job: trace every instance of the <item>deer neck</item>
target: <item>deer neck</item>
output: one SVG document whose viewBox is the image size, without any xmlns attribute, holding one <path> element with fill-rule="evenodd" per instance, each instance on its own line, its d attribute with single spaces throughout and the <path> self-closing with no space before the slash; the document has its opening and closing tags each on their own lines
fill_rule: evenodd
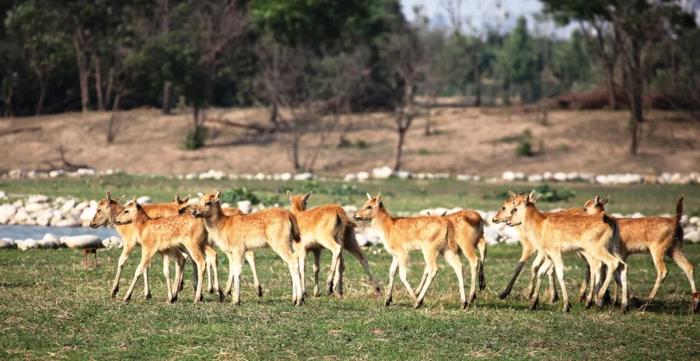
<svg viewBox="0 0 700 361">
<path fill-rule="evenodd" d="M 210 232 L 218 230 L 222 222 L 226 217 L 223 213 L 223 211 L 219 203 L 215 203 L 211 208 L 209 217 L 204 217 L 204 222 L 206 229 Z"/>
<path fill-rule="evenodd" d="M 110 206 L 110 210 L 109 221 L 110 225 L 115 225 L 116 216 L 122 213 L 124 209 L 124 207 L 119 204 L 115 202 L 111 202 L 109 208 Z"/>
<path fill-rule="evenodd" d="M 524 232 L 528 235 L 529 239 L 533 240 L 539 244 L 539 240 L 538 236 L 543 222 L 545 219 L 545 215 L 538 210 L 534 205 L 528 204 L 525 209 L 525 211 L 522 222 L 520 226 Z"/>
<path fill-rule="evenodd" d="M 390 234 L 393 227 L 393 219 L 386 210 L 383 205 L 380 205 L 375 216 L 372 220 L 372 226 L 373 228 L 381 230 L 385 237 L 386 238 Z"/>
</svg>

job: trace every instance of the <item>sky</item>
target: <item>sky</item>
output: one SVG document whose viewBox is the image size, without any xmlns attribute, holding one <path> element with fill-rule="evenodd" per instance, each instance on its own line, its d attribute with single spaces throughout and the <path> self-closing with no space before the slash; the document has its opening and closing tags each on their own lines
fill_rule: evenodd
<svg viewBox="0 0 700 361">
<path fill-rule="evenodd" d="M 556 27 L 551 21 L 543 22 L 535 20 L 534 15 L 541 12 L 542 4 L 539 0 L 461 0 L 461 8 L 462 22 L 468 25 L 463 28 L 465 32 L 473 33 L 475 29 L 482 32 L 487 27 L 503 32 L 507 32 L 515 26 L 518 17 L 525 16 L 528 20 L 528 26 L 532 30 L 550 33 L 558 37 L 566 37 L 574 29 L 573 25 L 566 28 Z M 451 27 L 445 4 L 450 0 L 401 0 L 402 10 L 409 20 L 415 19 L 413 8 L 417 6 L 421 6 L 423 14 L 427 15 L 433 27 Z"/>
</svg>

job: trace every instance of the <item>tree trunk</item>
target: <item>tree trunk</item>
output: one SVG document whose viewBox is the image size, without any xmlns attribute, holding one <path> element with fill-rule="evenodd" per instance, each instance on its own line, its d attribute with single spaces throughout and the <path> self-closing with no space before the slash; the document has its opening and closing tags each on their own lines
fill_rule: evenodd
<svg viewBox="0 0 700 361">
<path fill-rule="evenodd" d="M 405 140 L 405 135 L 408 128 L 398 127 L 398 139 L 396 149 L 396 153 L 394 165 L 394 171 L 398 171 L 401 170 L 402 160 L 402 156 L 403 148 Z"/>
<path fill-rule="evenodd" d="M 606 85 L 608 96 L 609 107 L 613 110 L 617 110 L 618 108 L 615 89 L 614 70 L 615 63 L 605 62 L 604 70 L 606 81 Z"/>
<path fill-rule="evenodd" d="M 280 125 L 278 119 L 278 106 L 274 101 L 273 103 L 270 111 L 270 115 L 269 120 L 272 124 L 275 130 L 278 131 L 280 130 Z"/>
<path fill-rule="evenodd" d="M 103 94 L 101 74 L 101 68 L 100 57 L 94 54 L 93 58 L 95 69 L 95 86 L 96 94 L 98 105 L 98 111 L 105 111 L 105 106 Z"/>
<path fill-rule="evenodd" d="M 80 44 L 80 28 L 76 29 L 73 37 L 73 41 L 79 73 L 79 83 L 80 87 L 81 97 L 82 112 L 87 114 L 88 110 L 89 99 L 88 80 L 88 75 L 87 62 L 84 54 Z"/>
<path fill-rule="evenodd" d="M 5 110 L 4 117 L 11 117 L 13 116 L 12 107 L 13 87 L 10 87 L 6 96 L 5 97 L 4 101 L 6 106 Z"/>
<path fill-rule="evenodd" d="M 38 77 L 38 80 L 40 89 L 39 98 L 36 105 L 35 111 L 35 115 L 40 115 L 42 111 L 46 92 L 47 86 L 46 81 L 44 81 L 43 77 Z"/>
<path fill-rule="evenodd" d="M 106 140 L 109 144 L 113 143 L 116 137 L 117 131 L 117 123 L 118 119 L 119 105 L 121 98 L 121 93 L 118 93 L 115 97 L 110 118 L 107 129 Z"/>
<path fill-rule="evenodd" d="M 480 66 L 478 60 L 480 56 L 479 55 L 477 51 L 477 55 L 475 57 L 475 70 L 474 74 L 475 92 L 475 101 L 474 106 L 476 107 L 480 107 L 481 105 L 481 96 L 482 90 Z"/>
<path fill-rule="evenodd" d="M 106 92 L 105 97 L 105 106 L 108 107 L 110 106 L 112 100 L 112 96 L 114 84 L 114 68 L 115 67 L 111 66 L 108 71 L 108 75 Z M 113 105 L 112 108 L 114 108 Z"/>
<path fill-rule="evenodd" d="M 630 64 L 629 80 L 631 103 L 631 124 L 630 129 L 631 133 L 630 152 L 633 156 L 638 153 L 638 125 L 644 121 L 643 114 L 643 79 L 641 59 L 641 47 L 637 44 L 633 42 L 632 50 L 632 54 L 630 54 L 632 64 Z"/>
<path fill-rule="evenodd" d="M 163 83 L 162 106 L 162 114 L 166 115 L 170 115 L 171 113 L 171 99 L 172 81 L 166 81 Z"/>
</svg>

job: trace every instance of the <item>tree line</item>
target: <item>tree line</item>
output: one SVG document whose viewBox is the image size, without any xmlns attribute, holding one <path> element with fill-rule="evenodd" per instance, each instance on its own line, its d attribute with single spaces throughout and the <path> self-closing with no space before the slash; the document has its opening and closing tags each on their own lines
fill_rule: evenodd
<svg viewBox="0 0 700 361">
<path fill-rule="evenodd" d="M 608 108 L 630 108 L 631 153 L 637 153 L 638 124 L 644 121 L 643 108 L 650 105 L 696 112 L 700 107 L 700 35 L 689 9 L 679 2 L 635 0 L 590 0 L 544 1 L 545 10 L 530 27 L 523 17 L 509 33 L 470 26 L 470 18 L 462 15 L 460 0 L 441 0 L 441 5 L 450 22 L 437 27 L 416 7 L 411 23 L 404 17 L 399 0 L 122 0 L 8 0 L 0 2 L 0 116 L 19 116 L 80 110 L 112 111 L 105 141 L 114 141 L 118 128 L 118 110 L 141 106 L 156 106 L 168 115 L 178 103 L 192 110 L 192 128 L 186 136 L 187 148 L 200 148 L 206 139 L 205 122 L 216 122 L 260 133 L 279 133 L 289 137 L 290 159 L 295 170 L 312 169 L 318 153 L 301 154 L 299 150 L 304 135 L 315 133 L 319 150 L 332 132 L 336 131 L 341 113 L 381 109 L 393 112 L 397 137 L 395 168 L 400 170 L 405 134 L 419 115 L 426 119 L 425 135 L 431 135 L 430 108 L 438 96 L 463 95 L 470 106 L 538 102 L 565 94 L 602 89 Z M 270 111 L 265 123 L 243 124 L 207 116 L 207 108 L 261 105 Z M 543 25 L 548 18 L 560 24 L 575 24 L 576 30 L 565 39 Z"/>
</svg>

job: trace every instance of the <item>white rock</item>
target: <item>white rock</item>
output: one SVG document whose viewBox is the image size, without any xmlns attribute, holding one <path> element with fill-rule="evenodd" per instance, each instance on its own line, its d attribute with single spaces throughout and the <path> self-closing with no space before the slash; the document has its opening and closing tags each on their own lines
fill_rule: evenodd
<svg viewBox="0 0 700 361">
<path fill-rule="evenodd" d="M 56 170 L 53 170 L 49 172 L 49 177 L 52 178 L 56 178 L 64 174 L 65 173 L 64 170 L 60 169 Z"/>
<path fill-rule="evenodd" d="M 88 207 L 83 210 L 79 218 L 81 222 L 81 223 L 86 224 L 90 222 L 92 220 L 96 213 L 97 209 L 97 207 Z"/>
<path fill-rule="evenodd" d="M 355 235 L 355 236 L 357 243 L 360 247 L 364 247 L 364 246 L 368 245 L 369 241 L 368 240 L 365 236 L 364 234 L 359 233 Z"/>
<path fill-rule="evenodd" d="M 692 243 L 700 243 L 700 230 L 696 229 L 695 230 L 688 232 L 687 231 L 684 235 L 684 239 L 689 242 Z"/>
<path fill-rule="evenodd" d="M 299 180 L 304 181 L 313 179 L 313 174 L 312 174 L 308 172 L 303 172 L 305 173 L 301 173 L 294 175 L 294 180 Z"/>
<path fill-rule="evenodd" d="M 8 224 L 15 214 L 17 210 L 17 207 L 11 204 L 2 204 L 4 205 L 0 205 L 0 224 Z"/>
<path fill-rule="evenodd" d="M 98 248 L 102 247 L 102 241 L 97 237 L 93 235 L 80 235 L 78 236 L 65 236 L 60 238 L 60 242 L 64 245 L 69 248 L 75 249 L 92 248 Z"/>
<path fill-rule="evenodd" d="M 84 201 L 77 204 L 74 208 L 74 210 L 82 212 L 85 208 L 89 207 L 89 202 Z"/>
<path fill-rule="evenodd" d="M 49 201 L 50 200 L 49 197 L 48 197 L 44 195 L 32 195 L 34 196 L 30 196 L 27 200 L 27 204 L 34 203 L 45 203 Z"/>
<path fill-rule="evenodd" d="M 518 239 L 514 239 L 509 237 L 505 237 L 504 239 L 504 243 L 507 245 L 517 245 L 519 243 Z"/>
<path fill-rule="evenodd" d="M 353 182 L 357 180 L 357 178 L 356 174 L 352 173 L 349 173 L 345 175 L 343 179 L 345 183 L 346 182 Z"/>
<path fill-rule="evenodd" d="M 70 199 L 63 203 L 63 204 L 60 209 L 62 213 L 67 213 L 77 205 L 77 201 L 74 199 Z"/>
<path fill-rule="evenodd" d="M 485 226 L 484 229 L 484 235 L 486 242 L 490 245 L 497 244 L 500 237 L 500 233 L 496 226 Z"/>
<path fill-rule="evenodd" d="M 7 198 L 7 194 L 3 191 L 0 190 L 0 199 L 4 199 Z"/>
<path fill-rule="evenodd" d="M 96 173 L 95 169 L 87 168 L 81 168 L 77 170 L 76 174 L 80 176 L 92 176 L 96 175 Z"/>
<path fill-rule="evenodd" d="M 49 204 L 45 203 L 38 203 L 28 202 L 26 206 L 25 205 L 25 210 L 29 213 L 33 213 L 41 211 L 49 208 L 50 206 Z"/>
<path fill-rule="evenodd" d="M 0 239 L 0 249 L 11 249 L 16 248 L 16 245 L 14 241 L 10 239 L 5 238 L 1 238 L 3 239 Z"/>
<path fill-rule="evenodd" d="M 112 236 L 113 237 L 106 238 L 102 241 L 102 245 L 103 247 L 108 249 L 117 248 L 121 248 L 123 245 L 123 241 L 120 237 Z"/>
<path fill-rule="evenodd" d="M 502 178 L 504 181 L 511 182 L 515 180 L 515 173 L 511 171 L 506 171 L 502 173 Z"/>
<path fill-rule="evenodd" d="M 410 179 L 411 177 L 411 173 L 407 171 L 402 171 L 404 170 L 396 172 L 396 176 L 401 179 Z"/>
<path fill-rule="evenodd" d="M 52 226 L 58 226 L 58 225 L 63 219 L 64 218 L 60 215 L 53 215 L 49 221 L 49 225 Z"/>
<path fill-rule="evenodd" d="M 29 219 L 29 215 L 28 214 L 24 208 L 19 208 L 14 215 L 12 220 L 11 223 L 19 224 L 23 224 L 25 222 Z"/>
<path fill-rule="evenodd" d="M 24 240 L 19 240 L 15 241 L 17 248 L 23 251 L 25 251 L 31 249 L 37 249 L 39 246 L 37 241 L 32 239 L 26 239 Z"/>
<path fill-rule="evenodd" d="M 61 244 L 59 238 L 54 235 L 50 233 L 48 233 L 44 235 L 44 236 L 41 240 L 37 241 L 38 247 L 42 249 L 52 249 L 57 248 L 62 245 Z"/>
<path fill-rule="evenodd" d="M 292 180 L 293 177 L 291 173 L 283 173 L 279 175 L 279 179 L 283 181 L 288 181 Z"/>
<path fill-rule="evenodd" d="M 369 174 L 368 172 L 360 171 L 362 172 L 358 172 L 356 176 L 357 180 L 357 181 L 362 182 L 367 181 L 369 178 Z"/>
<path fill-rule="evenodd" d="M 553 176 L 554 180 L 561 182 L 565 182 L 567 180 L 567 176 L 566 173 L 560 172 L 556 172 Z"/>
<path fill-rule="evenodd" d="M 689 223 L 698 226 L 700 226 L 700 217 L 696 216 L 693 216 L 689 218 Z"/>
<path fill-rule="evenodd" d="M 137 202 L 140 204 L 147 204 L 151 203 L 151 198 L 148 196 L 142 196 L 137 198 Z"/>
<path fill-rule="evenodd" d="M 387 166 L 385 166 L 378 168 L 374 168 L 372 171 L 372 178 L 379 179 L 387 179 L 392 176 L 393 172 L 391 168 Z"/>
<path fill-rule="evenodd" d="M 357 209 L 357 207 L 353 205 L 346 205 L 342 207 L 348 214 L 352 214 L 356 213 Z"/>
<path fill-rule="evenodd" d="M 527 179 L 530 182 L 542 182 L 544 178 L 543 177 L 542 175 L 538 174 L 530 174 Z"/>
<path fill-rule="evenodd" d="M 76 227 L 82 224 L 80 222 L 76 220 L 71 218 L 72 219 L 63 219 L 59 221 L 54 225 L 57 227 Z"/>
<path fill-rule="evenodd" d="M 631 218 L 641 218 L 645 217 L 644 215 L 638 212 L 631 214 L 630 217 Z"/>
<path fill-rule="evenodd" d="M 248 200 L 245 200 L 237 202 L 237 206 L 240 211 L 246 214 L 247 214 L 251 213 L 252 209 L 252 203 Z"/>
</svg>

